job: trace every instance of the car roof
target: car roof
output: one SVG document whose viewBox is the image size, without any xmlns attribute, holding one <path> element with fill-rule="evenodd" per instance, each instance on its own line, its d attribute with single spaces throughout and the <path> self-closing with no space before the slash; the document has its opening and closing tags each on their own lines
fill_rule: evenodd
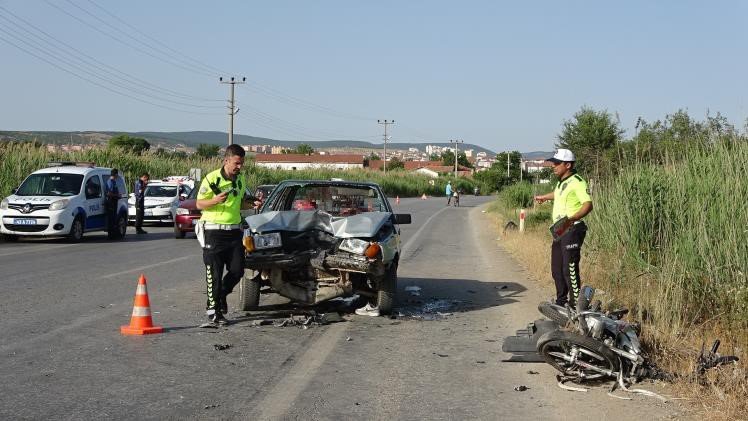
<svg viewBox="0 0 748 421">
<path fill-rule="evenodd" d="M 68 165 L 63 166 L 56 166 L 44 168 L 33 172 L 32 174 L 58 173 L 67 174 L 79 174 L 84 175 L 88 174 L 92 172 L 97 172 L 104 173 L 108 176 L 111 171 L 111 168 L 97 167 L 87 167 Z"/>
<path fill-rule="evenodd" d="M 336 180 L 285 180 L 280 183 L 279 186 L 296 185 L 310 185 L 308 184 L 327 186 L 354 186 L 363 187 L 380 188 L 379 184 L 371 182 L 356 181 Z"/>
</svg>

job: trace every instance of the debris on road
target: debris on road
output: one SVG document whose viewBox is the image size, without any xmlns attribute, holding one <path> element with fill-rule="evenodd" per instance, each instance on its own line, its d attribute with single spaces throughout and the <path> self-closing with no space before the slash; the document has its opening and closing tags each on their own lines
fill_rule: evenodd
<svg viewBox="0 0 748 421">
<path fill-rule="evenodd" d="M 444 354 L 433 352 L 432 354 L 436 355 L 440 357 L 446 357 L 450 356 L 448 354 Z"/>
<path fill-rule="evenodd" d="M 440 320 L 453 315 L 453 310 L 460 310 L 460 306 L 465 303 L 464 301 L 433 298 L 427 302 L 420 301 L 412 302 L 417 305 L 408 305 L 401 307 L 397 315 L 397 319 L 411 319 L 427 321 Z"/>
<path fill-rule="evenodd" d="M 404 290 L 410 294 L 408 295 L 415 296 L 420 296 L 421 288 L 422 287 L 415 286 L 411 285 L 413 286 L 406 286 Z"/>
<path fill-rule="evenodd" d="M 516 391 L 521 391 L 519 392 L 525 391 L 529 389 L 527 386 L 521 385 L 517 385 L 519 386 L 515 386 L 514 389 Z"/>
<path fill-rule="evenodd" d="M 311 311 L 305 314 L 284 313 L 275 318 L 269 317 L 250 321 L 250 326 L 257 327 L 271 325 L 275 327 L 286 327 L 295 326 L 303 329 L 307 329 L 312 326 L 317 325 L 326 325 L 339 322 L 344 322 L 345 320 L 338 312 L 318 313 Z"/>
<path fill-rule="evenodd" d="M 347 338 L 346 336 L 346 341 L 352 341 L 352 339 L 349 335 Z"/>
<path fill-rule="evenodd" d="M 220 404 L 212 404 L 208 405 L 206 405 L 205 404 L 204 409 L 209 409 L 216 408 L 220 406 Z"/>
<path fill-rule="evenodd" d="M 528 369 L 527 374 L 534 375 L 540 374 L 539 373 L 539 372 L 531 370 L 529 370 Z"/>
<path fill-rule="evenodd" d="M 221 351 L 226 350 L 232 347 L 232 344 L 214 344 L 214 349 L 217 351 Z"/>
<path fill-rule="evenodd" d="M 485 364 L 486 362 L 482 360 L 477 360 L 476 363 L 481 364 Z"/>
</svg>

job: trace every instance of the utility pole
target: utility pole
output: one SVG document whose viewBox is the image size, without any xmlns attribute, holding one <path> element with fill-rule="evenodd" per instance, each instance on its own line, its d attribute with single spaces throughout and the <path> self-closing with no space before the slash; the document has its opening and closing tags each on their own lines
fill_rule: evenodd
<svg viewBox="0 0 748 421">
<path fill-rule="evenodd" d="M 384 125 L 384 148 L 383 165 L 383 169 L 385 175 L 386 173 L 386 145 L 389 138 L 388 135 L 388 126 L 393 124 L 396 122 L 393 120 L 380 120 L 378 119 L 377 121 L 379 125 L 380 124 Z"/>
<path fill-rule="evenodd" d="M 228 145 L 233 145 L 233 139 L 234 117 L 239 110 L 235 108 L 235 97 L 234 92 L 236 84 L 242 84 L 246 82 L 246 77 L 242 77 L 241 81 L 235 80 L 235 77 L 230 77 L 230 79 L 226 81 L 223 80 L 223 77 L 219 77 L 219 82 L 223 84 L 230 84 L 231 88 L 230 87 L 229 111 L 229 124 L 228 141 Z"/>
<path fill-rule="evenodd" d="M 456 179 L 458 175 L 458 144 L 460 143 L 464 143 L 464 141 L 460 140 L 449 140 L 450 144 L 454 143 L 455 164 L 454 174 L 455 178 Z"/>
</svg>

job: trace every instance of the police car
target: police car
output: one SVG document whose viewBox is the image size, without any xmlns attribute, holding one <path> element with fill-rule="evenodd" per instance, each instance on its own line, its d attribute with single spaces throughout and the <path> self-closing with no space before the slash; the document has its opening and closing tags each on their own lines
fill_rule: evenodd
<svg viewBox="0 0 748 421">
<path fill-rule="evenodd" d="M 0 203 L 0 232 L 6 240 L 15 240 L 20 236 L 54 237 L 63 236 L 74 242 L 80 241 L 85 232 L 108 230 L 105 207 L 105 188 L 111 172 L 110 168 L 95 167 L 92 163 L 52 162 L 47 167 L 34 172 L 25 179 L 22 184 Z M 113 230 L 108 231 L 108 238 L 113 239 L 121 239 L 126 235 L 128 212 L 126 199 L 127 193 L 125 180 L 120 173 L 118 184 L 121 199 L 117 202 L 116 219 Z"/>
<path fill-rule="evenodd" d="M 148 183 L 144 192 L 144 222 L 159 223 L 173 223 L 175 218 L 180 199 L 183 200 L 188 196 L 194 186 L 194 180 L 184 177 L 172 176 L 159 181 L 152 181 Z M 129 212 L 129 222 L 134 225 L 136 218 L 135 197 L 133 193 L 128 200 Z"/>
</svg>

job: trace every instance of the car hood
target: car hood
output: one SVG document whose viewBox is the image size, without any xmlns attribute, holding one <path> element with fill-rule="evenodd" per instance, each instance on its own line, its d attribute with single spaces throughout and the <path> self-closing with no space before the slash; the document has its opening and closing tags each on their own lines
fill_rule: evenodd
<svg viewBox="0 0 748 421">
<path fill-rule="evenodd" d="M 317 211 L 273 211 L 249 216 L 245 219 L 252 232 L 260 233 L 276 231 L 291 231 L 298 232 L 312 230 L 321 230 L 340 238 L 373 237 L 386 222 L 390 220 L 392 214 L 388 212 L 368 212 L 346 217 L 334 217 L 325 212 Z"/>
<path fill-rule="evenodd" d="M 150 206 L 176 202 L 176 198 L 145 198 L 144 203 L 145 206 Z M 128 201 L 129 204 L 133 206 L 135 205 L 135 199 L 131 197 Z"/>
<path fill-rule="evenodd" d="M 69 198 L 74 196 L 25 196 L 11 195 L 7 197 L 9 203 L 14 204 L 37 203 L 50 203 L 57 200 Z"/>
</svg>

